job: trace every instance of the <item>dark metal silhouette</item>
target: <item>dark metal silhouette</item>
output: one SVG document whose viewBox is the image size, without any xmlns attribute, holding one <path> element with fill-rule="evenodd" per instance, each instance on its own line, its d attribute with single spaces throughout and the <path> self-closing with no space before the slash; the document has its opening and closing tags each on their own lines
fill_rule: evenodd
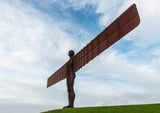
<svg viewBox="0 0 160 113">
<path fill-rule="evenodd" d="M 66 63 L 58 70 L 48 78 L 47 84 L 47 88 L 60 81 L 66 78 L 67 78 L 67 82 L 68 96 L 69 105 L 64 107 L 65 108 L 69 108 L 74 107 L 74 103 L 75 95 L 73 85 L 74 87 L 75 72 L 77 71 L 90 61 L 101 53 L 112 45 L 119 40 L 124 36 L 131 31 L 136 27 L 139 25 L 140 21 L 139 15 L 135 4 L 133 4 L 122 14 L 114 21 L 103 31 L 95 38 L 81 50 L 74 56 L 74 52 L 73 50 L 69 51 L 69 54 L 70 60 Z"/>
<path fill-rule="evenodd" d="M 74 55 L 74 51 L 72 50 L 70 50 L 68 54 L 70 58 L 69 63 L 68 61 L 68 65 L 67 69 L 68 67 L 67 71 L 68 71 L 67 75 L 68 75 L 66 80 L 67 84 L 68 96 L 68 102 L 69 102 L 68 106 L 62 107 L 65 108 L 70 108 L 74 107 L 74 101 L 75 97 L 74 86 L 75 73 L 73 73 L 73 59 L 72 59 Z"/>
</svg>

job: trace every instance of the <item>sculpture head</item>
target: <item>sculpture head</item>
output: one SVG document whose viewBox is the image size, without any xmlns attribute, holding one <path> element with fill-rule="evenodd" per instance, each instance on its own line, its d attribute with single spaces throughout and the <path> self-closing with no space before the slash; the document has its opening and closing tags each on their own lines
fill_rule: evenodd
<svg viewBox="0 0 160 113">
<path fill-rule="evenodd" d="M 69 57 L 72 58 L 74 56 L 74 52 L 75 51 L 71 50 L 68 52 Z"/>
</svg>

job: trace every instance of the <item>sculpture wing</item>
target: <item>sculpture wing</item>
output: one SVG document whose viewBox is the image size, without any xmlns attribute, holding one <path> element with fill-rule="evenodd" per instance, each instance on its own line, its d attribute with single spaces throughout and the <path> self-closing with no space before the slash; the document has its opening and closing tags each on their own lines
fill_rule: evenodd
<svg viewBox="0 0 160 113">
<path fill-rule="evenodd" d="M 67 76 L 67 70 L 68 62 L 65 64 L 58 70 L 48 78 L 47 84 L 47 88 L 56 83 L 66 78 Z"/>
<path fill-rule="evenodd" d="M 73 61 L 73 72 L 75 72 L 77 71 L 86 64 L 94 58 L 101 53 L 106 49 L 122 38 L 125 35 L 131 31 L 137 26 L 139 25 L 140 21 L 139 15 L 135 4 L 133 4 L 122 14 L 114 21 L 103 31 L 95 38 L 74 56 Z"/>
<path fill-rule="evenodd" d="M 73 57 L 73 71 L 74 73 L 77 71 L 94 58 L 101 53 L 106 49 L 122 38 L 125 35 L 131 31 L 137 26 L 139 25 L 140 21 L 139 15 L 135 4 L 134 4 L 131 6 L 122 14 L 114 21 L 103 31 L 95 38 L 81 50 Z M 68 61 L 67 63 L 62 66 L 62 67 L 49 77 L 47 83 L 47 87 L 49 87 L 54 84 L 66 78 L 67 76 L 67 71 Z"/>
</svg>

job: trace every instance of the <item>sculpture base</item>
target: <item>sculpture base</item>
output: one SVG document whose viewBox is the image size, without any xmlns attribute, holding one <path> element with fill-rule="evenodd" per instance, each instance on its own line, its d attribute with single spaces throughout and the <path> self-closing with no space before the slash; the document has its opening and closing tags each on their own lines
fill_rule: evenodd
<svg viewBox="0 0 160 113">
<path fill-rule="evenodd" d="M 73 106 L 67 105 L 69 106 L 64 106 L 63 109 L 69 108 L 73 108 Z"/>
</svg>

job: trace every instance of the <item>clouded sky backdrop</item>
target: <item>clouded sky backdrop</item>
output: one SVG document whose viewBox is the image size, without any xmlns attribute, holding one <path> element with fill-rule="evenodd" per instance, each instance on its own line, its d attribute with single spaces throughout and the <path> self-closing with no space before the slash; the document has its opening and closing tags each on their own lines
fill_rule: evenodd
<svg viewBox="0 0 160 113">
<path fill-rule="evenodd" d="M 160 103 L 160 38 L 159 33 L 160 25 L 159 0 L 79 0 L 0 0 L 0 93 L 0 112 L 5 113 L 37 113 L 53 109 L 59 109 L 68 104 L 67 97 L 66 81 L 64 80 L 47 89 L 46 86 L 47 78 L 68 60 L 68 51 L 72 48 L 76 53 L 95 37 L 133 3 L 136 3 L 140 15 L 141 21 L 140 25 L 138 27 L 92 61 L 76 73 L 75 88 L 76 96 L 75 105 L 76 107 L 97 106 L 120 105 L 129 104 L 139 104 Z"/>
</svg>

